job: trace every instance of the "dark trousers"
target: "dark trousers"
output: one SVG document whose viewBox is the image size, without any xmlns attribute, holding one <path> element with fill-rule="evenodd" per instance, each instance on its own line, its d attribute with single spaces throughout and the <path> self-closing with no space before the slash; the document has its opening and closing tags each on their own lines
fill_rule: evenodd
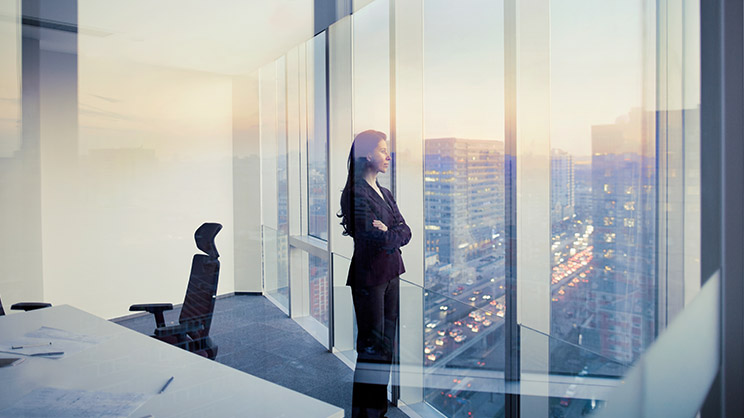
<svg viewBox="0 0 744 418">
<path fill-rule="evenodd" d="M 357 342 L 357 350 L 358 356 L 354 376 L 352 403 L 352 417 L 364 418 L 381 417 L 387 412 L 387 386 L 389 379 L 395 344 L 399 311 L 399 278 L 380 285 L 368 287 L 352 287 L 352 294 L 358 329 Z"/>
</svg>

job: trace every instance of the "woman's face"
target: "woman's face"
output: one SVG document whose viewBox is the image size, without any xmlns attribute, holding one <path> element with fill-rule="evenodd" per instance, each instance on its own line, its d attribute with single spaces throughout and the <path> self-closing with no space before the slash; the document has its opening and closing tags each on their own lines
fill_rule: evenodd
<svg viewBox="0 0 744 418">
<path fill-rule="evenodd" d="M 386 140 L 379 140 L 377 147 L 367 156 L 369 163 L 371 169 L 378 173 L 385 173 L 389 165 L 391 159 L 388 153 Z"/>
</svg>

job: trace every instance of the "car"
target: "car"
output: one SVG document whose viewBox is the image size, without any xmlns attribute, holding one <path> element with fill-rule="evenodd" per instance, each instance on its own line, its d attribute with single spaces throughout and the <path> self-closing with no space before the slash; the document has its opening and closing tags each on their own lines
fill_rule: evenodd
<svg viewBox="0 0 744 418">
<path fill-rule="evenodd" d="M 439 320 L 435 320 L 431 322 L 430 321 L 427 325 L 426 323 L 426 328 L 433 329 L 437 327 L 439 325 L 440 321 Z"/>
<path fill-rule="evenodd" d="M 447 305 L 442 305 L 439 307 L 440 311 L 447 311 L 449 308 L 449 306 Z"/>
<path fill-rule="evenodd" d="M 466 340 L 467 336 L 463 335 L 465 334 L 461 334 L 454 337 L 454 342 L 459 343 L 461 343 Z"/>
</svg>

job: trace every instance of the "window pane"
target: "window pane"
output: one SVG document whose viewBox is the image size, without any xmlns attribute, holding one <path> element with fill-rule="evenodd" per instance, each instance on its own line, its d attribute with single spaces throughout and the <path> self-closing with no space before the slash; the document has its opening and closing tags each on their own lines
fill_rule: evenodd
<svg viewBox="0 0 744 418">
<path fill-rule="evenodd" d="M 602 6 L 576 1 L 552 3 L 551 18 L 551 186 L 552 336 L 629 365 L 652 342 L 655 332 L 655 227 L 656 195 L 654 138 L 643 128 L 654 123 L 654 113 L 643 111 L 644 83 L 643 49 L 650 40 L 644 37 L 643 0 L 603 2 Z M 616 375 L 615 368 L 607 370 L 580 357 L 567 346 L 559 347 L 551 346 L 551 368 L 553 372 L 576 373 L 588 367 L 598 374 Z M 583 16 L 580 20 L 586 24 L 576 25 L 576 16 Z"/>
<path fill-rule="evenodd" d="M 328 328 L 329 322 L 329 310 L 328 306 L 329 300 L 329 277 L 328 260 L 311 255 L 309 255 L 309 279 L 310 311 L 310 315 Z"/>
<path fill-rule="evenodd" d="M 504 317 L 505 311 L 504 254 L 504 79 L 503 2 L 471 1 L 466 4 L 428 0 L 424 9 L 424 149 L 425 271 L 424 353 L 427 370 L 425 398 L 436 409 L 448 416 L 497 416 L 504 404 L 503 394 L 480 388 L 469 388 L 467 381 L 444 390 L 434 383 L 444 370 L 457 369 L 464 375 L 475 369 L 494 373 L 504 371 Z"/>
<path fill-rule="evenodd" d="M 353 15 L 353 126 L 354 134 L 371 129 L 384 132 L 388 138 L 388 150 L 394 150 L 393 145 L 389 141 L 391 136 L 390 125 L 390 35 L 389 0 L 377 0 L 364 7 Z M 378 176 L 379 183 L 386 188 L 391 189 L 391 169 L 387 172 Z"/>
<path fill-rule="evenodd" d="M 262 204 L 264 208 L 263 224 L 264 290 L 272 297 L 287 311 L 289 310 L 288 245 L 287 147 L 286 102 L 285 97 L 286 91 L 285 60 L 283 56 L 278 60 L 261 68 L 260 73 L 260 107 L 262 174 Z"/>
<path fill-rule="evenodd" d="M 328 236 L 327 201 L 327 117 L 326 94 L 326 33 L 323 32 L 307 43 L 307 75 L 308 131 L 307 155 L 308 167 L 308 234 L 326 241 Z"/>
</svg>

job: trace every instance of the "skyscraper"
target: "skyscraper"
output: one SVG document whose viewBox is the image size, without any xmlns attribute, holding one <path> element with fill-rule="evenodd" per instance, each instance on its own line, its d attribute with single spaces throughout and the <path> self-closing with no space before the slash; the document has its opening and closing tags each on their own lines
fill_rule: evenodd
<svg viewBox="0 0 744 418">
<path fill-rule="evenodd" d="M 589 306 L 590 318 L 587 322 L 585 344 L 611 358 L 627 362 L 635 360 L 654 339 L 656 302 L 655 295 L 655 205 L 656 195 L 654 152 L 648 143 L 651 139 L 644 134 L 645 118 L 650 117 L 639 110 L 634 111 L 610 125 L 592 126 L 592 172 L 594 269 Z"/>
<path fill-rule="evenodd" d="M 551 149 L 551 223 L 554 227 L 564 221 L 570 220 L 574 216 L 575 198 L 574 161 L 572 156 L 566 152 L 560 149 Z"/>
<path fill-rule="evenodd" d="M 458 264 L 486 254 L 493 246 L 494 239 L 503 229 L 503 201 L 504 197 L 503 158 L 504 143 L 499 141 L 452 138 L 436 138 L 425 140 L 425 205 L 426 251 L 438 254 L 439 261 L 446 264 Z"/>
</svg>

